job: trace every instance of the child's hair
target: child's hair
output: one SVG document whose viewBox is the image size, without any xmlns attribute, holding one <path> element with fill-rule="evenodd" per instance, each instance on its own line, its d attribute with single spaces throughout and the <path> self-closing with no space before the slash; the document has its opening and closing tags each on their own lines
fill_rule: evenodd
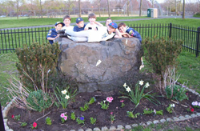
<svg viewBox="0 0 200 131">
<path fill-rule="evenodd" d="M 105 24 L 107 21 L 107 20 L 111 20 L 112 22 L 112 19 L 110 17 L 106 19 L 106 20 Z"/>
<path fill-rule="evenodd" d="M 67 16 L 64 16 L 63 21 L 66 19 L 69 19 L 71 22 L 71 17 L 69 15 L 65 15 Z"/>
<path fill-rule="evenodd" d="M 93 13 L 91 13 L 88 15 L 88 19 L 93 18 L 97 19 L 96 18 L 96 15 Z"/>
<path fill-rule="evenodd" d="M 126 24 L 125 23 L 122 23 L 118 24 L 118 30 L 121 26 L 125 26 L 126 28 Z"/>
</svg>

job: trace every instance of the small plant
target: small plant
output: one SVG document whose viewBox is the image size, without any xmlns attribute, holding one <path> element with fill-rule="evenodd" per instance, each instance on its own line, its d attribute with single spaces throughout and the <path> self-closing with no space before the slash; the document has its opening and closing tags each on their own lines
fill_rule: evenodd
<svg viewBox="0 0 200 131">
<path fill-rule="evenodd" d="M 54 90 L 54 93 L 57 99 L 58 100 L 59 104 L 57 103 L 56 101 L 55 103 L 58 108 L 59 108 L 59 105 L 60 104 L 61 106 L 62 104 L 62 108 L 65 109 L 66 109 L 70 100 L 71 99 L 75 97 L 76 96 L 76 92 L 77 90 L 72 91 L 74 92 L 70 91 L 70 87 L 68 85 L 67 88 L 61 91 L 60 90 L 57 86 Z"/>
<path fill-rule="evenodd" d="M 49 95 L 47 94 L 49 93 L 45 93 L 41 90 L 36 90 L 38 91 L 34 91 L 30 93 L 27 99 L 28 104 L 29 103 L 28 105 L 34 109 L 35 111 L 39 111 L 39 112 L 43 111 L 48 108 L 52 105 L 52 101 Z"/>
<path fill-rule="evenodd" d="M 90 123 L 94 125 L 96 124 L 96 118 L 90 117 Z"/>
<path fill-rule="evenodd" d="M 175 104 L 171 104 L 165 109 L 170 113 L 174 112 L 173 111 L 174 106 L 175 108 Z"/>
<path fill-rule="evenodd" d="M 165 90 L 167 98 L 169 99 L 173 99 L 179 101 L 183 101 L 181 100 L 187 99 L 188 101 L 188 95 L 187 97 L 186 92 L 187 90 L 179 85 L 175 85 L 172 87 L 173 86 L 167 86 Z M 172 88 L 173 88 L 173 93 L 172 91 L 171 87 Z"/>
<path fill-rule="evenodd" d="M 88 103 L 89 105 L 93 104 L 96 100 L 95 96 L 94 98 L 93 96 Z"/>
<path fill-rule="evenodd" d="M 110 114 L 111 125 L 112 123 L 113 125 L 113 123 L 115 119 L 115 114 L 114 116 L 112 111 Z"/>
<path fill-rule="evenodd" d="M 46 117 L 46 124 L 48 125 L 52 125 L 52 119 L 51 121 L 50 117 Z"/>
<path fill-rule="evenodd" d="M 163 110 L 156 111 L 154 108 L 154 113 L 157 115 L 163 115 Z"/>
<path fill-rule="evenodd" d="M 127 116 L 131 118 L 136 118 L 141 114 L 139 113 L 133 114 L 133 112 L 129 111 L 127 111 Z"/>
<path fill-rule="evenodd" d="M 200 102 L 194 101 L 193 103 L 192 101 L 192 106 L 195 108 L 200 108 Z"/>
<path fill-rule="evenodd" d="M 125 100 L 120 100 L 121 104 L 121 108 L 123 108 L 125 106 L 124 101 Z"/>
<path fill-rule="evenodd" d="M 74 120 L 76 119 L 75 112 L 72 112 L 71 115 L 71 119 Z"/>
<path fill-rule="evenodd" d="M 32 130 L 33 129 L 37 128 L 37 123 L 35 121 L 31 126 Z"/>
<path fill-rule="evenodd" d="M 89 105 L 90 104 L 86 103 L 85 102 L 84 107 L 80 107 L 81 112 L 82 111 L 85 111 L 89 109 Z"/>
<path fill-rule="evenodd" d="M 76 118 L 76 122 L 79 124 L 84 124 L 85 120 L 83 115 L 82 117 L 78 117 Z"/>
<path fill-rule="evenodd" d="M 100 104 L 102 109 L 106 109 L 104 110 L 108 109 L 109 105 L 109 103 L 111 103 L 113 99 L 112 97 L 107 97 L 106 100 L 102 101 L 101 102 Z"/>
<path fill-rule="evenodd" d="M 12 118 L 18 121 L 19 121 L 21 116 L 19 115 L 21 114 L 15 116 L 13 115 L 11 116 Z"/>
<path fill-rule="evenodd" d="M 145 98 L 154 103 L 154 101 L 159 102 L 154 98 L 153 94 L 149 94 L 151 93 L 149 92 L 145 94 L 144 93 L 144 89 L 149 87 L 150 86 L 148 82 L 144 85 L 144 81 L 142 80 L 138 82 L 135 86 L 135 91 L 131 90 L 132 89 L 128 86 L 127 85 L 125 82 L 123 86 L 124 87 L 127 93 L 121 93 L 126 95 L 119 98 L 127 98 L 131 100 L 131 102 L 132 102 L 136 105 L 135 107 L 136 109 L 139 104 L 141 99 L 144 98 Z M 141 90 L 140 86 L 144 86 L 143 87 Z"/>
<path fill-rule="evenodd" d="M 142 113 L 146 115 L 151 114 L 155 112 L 151 109 L 147 108 L 142 111 L 145 113 Z"/>
<path fill-rule="evenodd" d="M 27 123 L 26 122 L 22 122 L 21 125 L 23 127 L 27 126 Z"/>
<path fill-rule="evenodd" d="M 192 112 L 193 113 L 194 112 L 194 108 L 192 108 L 191 106 L 188 108 L 187 109 L 188 112 Z"/>
<path fill-rule="evenodd" d="M 62 112 L 60 116 L 61 118 L 61 123 L 63 123 L 67 121 L 68 115 L 67 117 L 67 112 L 63 113 Z"/>
</svg>

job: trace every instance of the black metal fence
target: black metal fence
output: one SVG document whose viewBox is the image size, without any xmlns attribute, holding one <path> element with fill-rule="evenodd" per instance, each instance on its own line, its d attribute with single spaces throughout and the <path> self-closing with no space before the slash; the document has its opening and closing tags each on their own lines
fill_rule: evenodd
<svg viewBox="0 0 200 131">
<path fill-rule="evenodd" d="M 200 51 L 199 49 L 200 39 L 200 27 L 197 28 L 178 25 L 176 25 L 171 23 L 169 24 L 137 24 L 127 25 L 131 27 L 132 27 L 140 33 L 143 39 L 147 37 L 152 37 L 156 35 L 159 37 L 171 38 L 176 39 L 180 39 L 184 40 L 183 47 L 189 51 L 196 54 L 196 56 L 198 56 Z M 29 45 L 34 42 L 45 43 L 43 42 L 48 42 L 46 38 L 46 36 L 51 27 L 42 27 L 38 28 L 30 28 L 10 29 L 1 29 L 0 32 L 0 53 L 2 53 L 13 52 L 16 48 L 23 47 L 23 44 L 27 44 Z"/>
</svg>

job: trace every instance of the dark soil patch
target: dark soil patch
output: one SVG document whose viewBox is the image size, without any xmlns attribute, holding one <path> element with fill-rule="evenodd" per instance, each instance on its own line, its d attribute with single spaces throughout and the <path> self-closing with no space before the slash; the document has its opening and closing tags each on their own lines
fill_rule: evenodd
<svg viewBox="0 0 200 131">
<path fill-rule="evenodd" d="M 112 125 L 116 126 L 118 125 L 137 124 L 143 122 L 151 121 L 157 119 L 177 117 L 181 115 L 191 114 L 191 112 L 188 112 L 186 107 L 182 106 L 183 105 L 190 106 L 193 101 L 200 101 L 199 97 L 189 92 L 187 92 L 189 100 L 184 100 L 178 104 L 174 103 L 176 105 L 172 114 L 170 114 L 166 111 L 166 107 L 167 107 L 174 102 L 165 98 L 160 97 L 156 98 L 160 101 L 161 105 L 156 105 L 152 103 L 145 99 L 142 99 L 141 103 L 136 109 L 133 113 L 140 113 L 141 115 L 134 119 L 128 118 L 126 112 L 128 111 L 132 111 L 135 106 L 130 100 L 124 99 L 125 107 L 121 108 L 121 104 L 120 102 L 121 98 L 119 98 L 120 94 L 115 92 L 95 92 L 91 93 L 79 93 L 76 97 L 75 102 L 69 105 L 67 109 L 57 109 L 56 107 L 52 107 L 45 112 L 45 114 L 50 111 L 51 113 L 43 118 L 37 121 L 35 120 L 43 116 L 43 113 L 33 112 L 33 111 L 29 114 L 27 110 L 20 109 L 15 107 L 10 110 L 8 114 L 8 126 L 15 131 L 27 131 L 32 130 L 30 127 L 31 124 L 36 121 L 38 124 L 38 128 L 34 130 L 39 130 L 50 131 L 68 131 L 71 129 L 77 130 L 81 128 L 83 129 L 99 127 L 100 128 L 104 126 L 110 127 Z M 85 125 L 79 125 L 74 121 L 70 120 L 70 115 L 72 111 L 75 112 L 76 116 L 81 116 L 81 115 L 85 117 Z M 111 95 L 115 99 L 110 104 L 108 109 L 106 110 L 101 109 L 101 105 L 98 103 L 104 100 Z M 158 110 L 163 110 L 163 115 L 142 115 L 145 108 L 148 108 Z M 79 107 L 83 107 L 85 103 L 89 101 L 91 97 L 95 96 L 97 100 L 94 104 L 89 106 L 89 110 L 84 112 L 80 111 Z M 66 123 L 62 124 L 61 125 L 60 114 L 66 112 L 68 115 L 68 119 Z M 45 118 L 48 116 L 53 121 L 51 126 L 45 125 Z M 18 115 L 18 114 L 22 115 L 20 121 L 17 121 L 11 118 L 12 115 Z M 111 124 L 110 119 L 110 112 L 113 112 L 115 116 L 115 120 L 113 124 Z M 90 116 L 97 119 L 96 125 L 90 124 Z M 28 124 L 27 126 L 22 128 L 20 122 L 27 122 Z M 194 113 L 196 112 L 200 112 L 200 109 L 195 109 Z"/>
</svg>

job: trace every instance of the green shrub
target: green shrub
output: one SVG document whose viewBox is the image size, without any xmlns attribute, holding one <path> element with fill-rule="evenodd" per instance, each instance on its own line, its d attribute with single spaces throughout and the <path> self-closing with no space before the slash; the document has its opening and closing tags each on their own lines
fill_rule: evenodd
<svg viewBox="0 0 200 131">
<path fill-rule="evenodd" d="M 57 61 L 58 61 L 58 57 L 60 53 L 59 45 L 56 43 L 52 45 L 47 43 L 42 44 L 36 43 L 34 43 L 30 45 L 31 46 L 26 45 L 21 49 L 22 48 L 17 48 L 16 51 L 17 56 L 19 60 L 20 61 L 16 63 L 16 66 L 21 78 L 21 80 L 24 86 L 31 88 L 37 89 L 41 89 L 44 91 L 46 87 L 47 89 L 48 76 L 49 76 L 53 75 L 56 71 Z"/>
<path fill-rule="evenodd" d="M 143 48 L 145 48 L 146 49 L 145 56 L 146 61 L 151 65 L 153 72 L 157 74 L 160 78 L 161 79 L 157 79 L 160 81 L 160 90 L 162 93 L 167 85 L 168 74 L 168 70 L 173 67 L 174 69 L 176 65 L 177 65 L 176 60 L 178 56 L 181 52 L 182 45 L 183 41 L 181 40 L 174 40 L 170 38 L 168 39 L 161 38 L 157 38 L 155 35 L 154 38 L 146 38 L 143 42 Z"/>
<path fill-rule="evenodd" d="M 47 93 L 45 93 L 41 90 L 36 90 L 38 91 L 34 91 L 30 93 L 27 99 L 28 105 L 33 108 L 33 110 L 41 112 L 42 111 L 43 111 L 48 108 L 52 105 L 52 103 L 51 99 Z"/>
<path fill-rule="evenodd" d="M 46 117 L 46 124 L 48 125 L 52 125 L 52 120 L 48 117 Z"/>
<path fill-rule="evenodd" d="M 181 101 L 185 99 L 189 100 L 188 99 L 188 96 L 186 95 L 186 91 L 188 91 L 179 85 L 174 85 L 174 87 L 168 86 L 166 87 L 165 92 L 166 90 L 166 95 L 168 99 L 171 99 L 179 101 Z M 171 88 L 173 88 L 173 95 L 172 95 L 172 91 Z M 170 97 L 172 96 L 173 97 L 172 98 Z"/>
</svg>

